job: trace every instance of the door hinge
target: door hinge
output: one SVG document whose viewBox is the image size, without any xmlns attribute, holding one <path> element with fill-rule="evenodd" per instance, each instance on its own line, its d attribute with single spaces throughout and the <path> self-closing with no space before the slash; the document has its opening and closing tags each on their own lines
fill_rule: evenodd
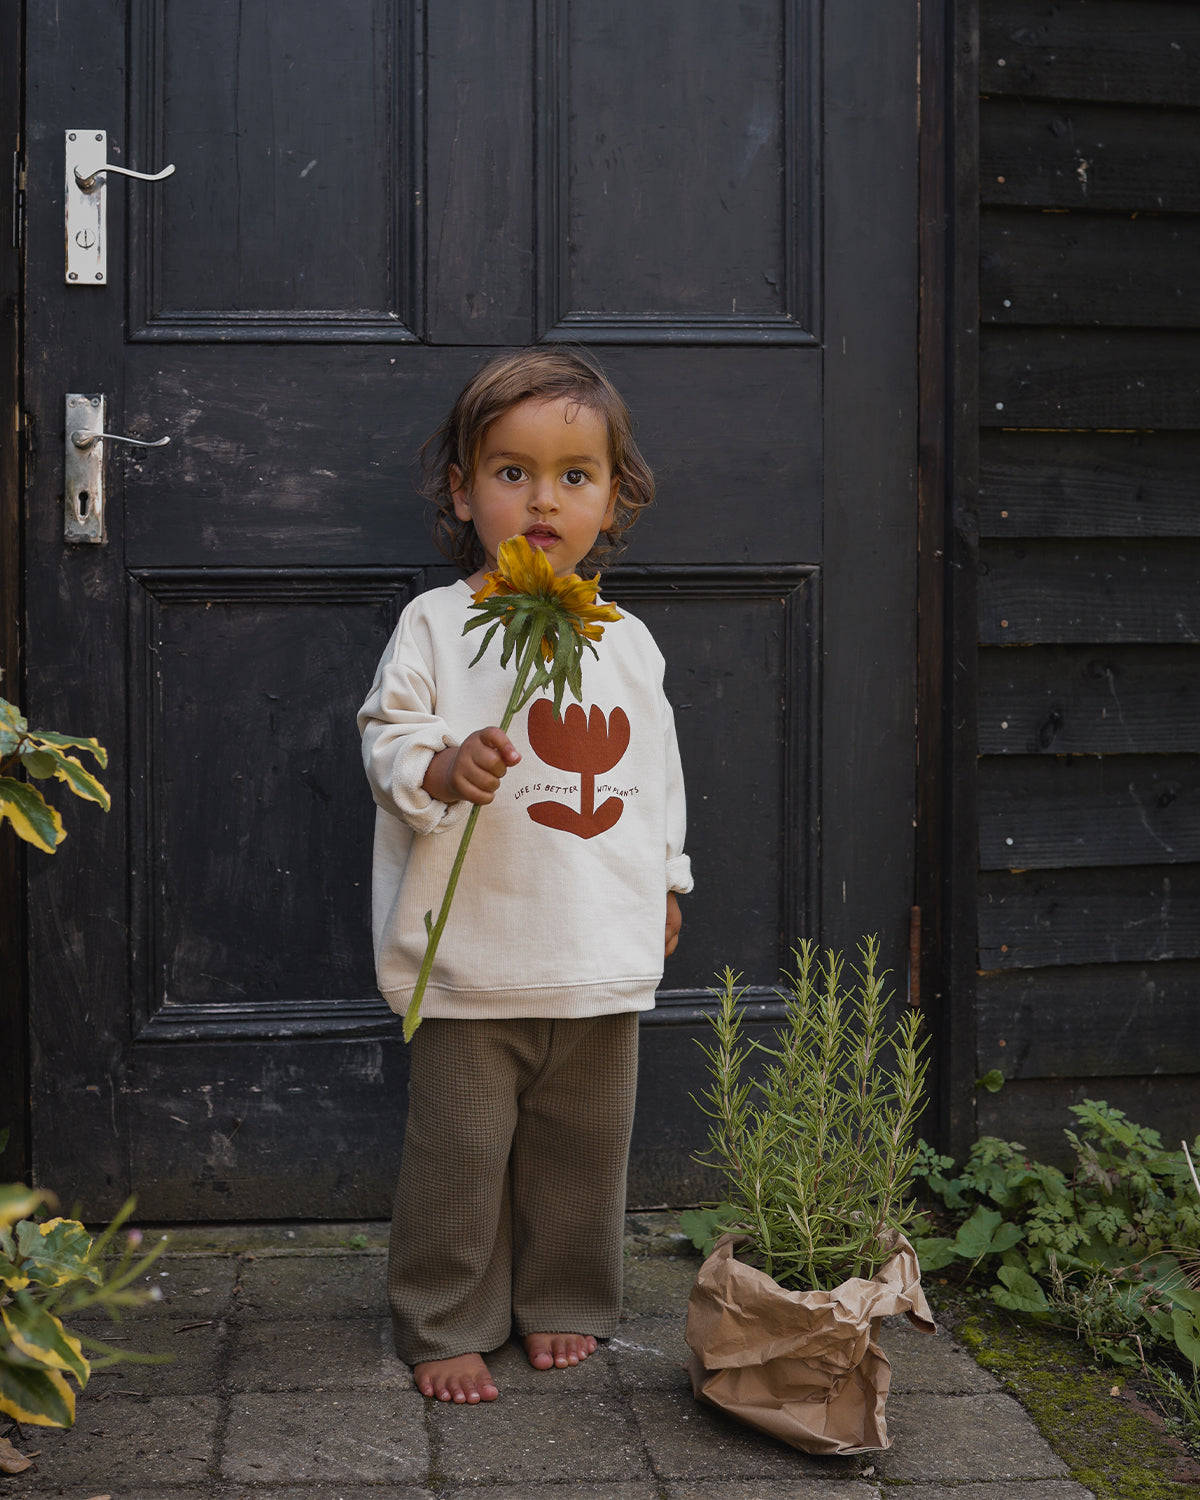
<svg viewBox="0 0 1200 1500">
<path fill-rule="evenodd" d="M 920 906 L 915 905 L 910 909 L 909 920 L 908 998 L 909 1005 L 919 1010 L 922 1004 L 921 985 L 922 915 Z"/>
<path fill-rule="evenodd" d="M 26 168 L 19 149 L 13 152 L 12 185 L 12 240 L 13 248 L 19 250 L 23 247 L 24 231 L 24 219 L 26 184 Z"/>
<path fill-rule="evenodd" d="M 24 482 L 27 489 L 34 482 L 37 453 L 37 430 L 33 413 L 17 408 L 15 422 L 24 457 Z"/>
</svg>

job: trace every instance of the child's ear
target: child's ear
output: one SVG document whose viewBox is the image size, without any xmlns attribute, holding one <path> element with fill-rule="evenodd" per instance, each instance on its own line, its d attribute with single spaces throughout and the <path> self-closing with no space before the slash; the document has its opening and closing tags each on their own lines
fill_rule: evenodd
<svg viewBox="0 0 1200 1500">
<path fill-rule="evenodd" d="M 470 521 L 472 517 L 469 502 L 468 488 L 462 471 L 456 464 L 451 464 L 448 471 L 450 482 L 451 495 L 456 516 L 461 521 Z"/>
</svg>

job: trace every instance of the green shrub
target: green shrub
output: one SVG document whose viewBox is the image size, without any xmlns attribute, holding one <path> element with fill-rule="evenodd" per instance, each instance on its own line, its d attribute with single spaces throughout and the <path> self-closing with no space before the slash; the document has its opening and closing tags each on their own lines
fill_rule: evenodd
<svg viewBox="0 0 1200 1500">
<path fill-rule="evenodd" d="M 925 1069 L 918 1012 L 908 1010 L 889 1031 L 876 939 L 866 938 L 853 983 L 843 983 L 843 958 L 831 951 L 819 961 L 814 943 L 804 943 L 796 954 L 797 973 L 787 976 L 786 1013 L 775 1047 L 743 1039 L 738 977 L 726 969 L 711 1044 L 700 1043 L 709 1064 L 710 1083 L 698 1103 L 711 1120 L 708 1151 L 698 1159 L 722 1172 L 726 1201 L 718 1209 L 683 1217 L 683 1228 L 706 1247 L 725 1228 L 738 1227 L 751 1237 L 750 1258 L 783 1286 L 801 1289 L 829 1288 L 851 1277 L 873 1275 L 891 1251 L 894 1236 L 914 1217 L 909 1197 L 915 1152 L 911 1134 L 921 1107 Z M 743 1078 L 743 1070 L 756 1054 L 764 1060 L 760 1078 Z"/>
<path fill-rule="evenodd" d="M 35 786 L 6 773 L 19 767 L 36 780 L 59 779 L 77 796 L 98 803 L 106 812 L 111 804 L 107 791 L 77 758 L 66 753 L 69 748 L 84 749 L 104 768 L 107 764 L 107 753 L 94 738 L 83 738 L 42 730 L 32 730 L 13 704 L 0 697 L 0 823 L 8 819 L 19 837 L 48 853 L 54 853 L 66 835 L 60 815 Z"/>
<path fill-rule="evenodd" d="M 109 1248 L 134 1207 L 131 1199 L 104 1232 L 94 1239 L 79 1221 L 60 1217 L 40 1220 L 31 1216 L 53 1197 L 45 1191 L 14 1184 L 0 1186 L 0 1412 L 25 1424 L 66 1427 L 75 1421 L 75 1393 L 68 1378 L 85 1388 L 92 1370 L 121 1361 L 160 1362 L 160 1356 L 140 1356 L 68 1331 L 61 1317 L 98 1305 L 115 1318 L 122 1308 L 154 1299 L 154 1292 L 133 1292 L 127 1289 L 156 1260 L 164 1244 L 139 1257 L 140 1232 L 126 1234 L 121 1253 L 112 1259 Z"/>
<path fill-rule="evenodd" d="M 995 1270 L 990 1295 L 1000 1307 L 1036 1316 L 1065 1315 L 1098 1356 L 1125 1365 L 1142 1364 L 1146 1348 L 1171 1347 L 1192 1365 L 1200 1363 L 1200 1200 L 1185 1150 L 1167 1152 L 1157 1132 L 1135 1124 L 1121 1111 L 1097 1100 L 1071 1107 L 1079 1129 L 1064 1131 L 1075 1161 L 1069 1173 L 1029 1159 L 1021 1144 L 984 1136 L 974 1145 L 961 1172 L 955 1173 L 955 1163 L 920 1142 L 916 1173 L 949 1211 L 956 1234 L 914 1240 L 925 1274 L 958 1263 Z"/>
</svg>

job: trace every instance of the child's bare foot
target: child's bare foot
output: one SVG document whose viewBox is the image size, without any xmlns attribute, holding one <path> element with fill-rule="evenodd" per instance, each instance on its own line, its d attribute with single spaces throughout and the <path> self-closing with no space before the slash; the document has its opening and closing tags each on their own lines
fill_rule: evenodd
<svg viewBox="0 0 1200 1500">
<path fill-rule="evenodd" d="M 499 1392 L 482 1357 L 476 1353 L 468 1353 L 456 1357 L 419 1363 L 414 1368 L 414 1380 L 422 1395 L 444 1401 L 472 1404 L 495 1400 Z"/>
<path fill-rule="evenodd" d="M 530 1364 L 536 1369 L 545 1370 L 575 1366 L 595 1352 L 597 1346 L 595 1337 L 575 1334 L 545 1333 L 535 1333 L 524 1336 L 523 1341 Z"/>
</svg>

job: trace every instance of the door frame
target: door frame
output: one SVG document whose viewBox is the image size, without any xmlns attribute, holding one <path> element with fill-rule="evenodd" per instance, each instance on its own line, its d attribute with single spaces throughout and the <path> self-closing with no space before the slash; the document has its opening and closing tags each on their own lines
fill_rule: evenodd
<svg viewBox="0 0 1200 1500">
<path fill-rule="evenodd" d="M 944 1148 L 962 1154 L 974 1138 L 974 893 L 975 889 L 974 672 L 970 661 L 956 666 L 953 643 L 974 639 L 977 463 L 978 0 L 924 0 L 920 7 L 919 239 L 920 271 L 918 461 L 917 692 L 918 765 L 914 903 L 922 909 L 920 949 L 910 980 L 930 1021 L 936 1082 L 925 1129 Z M 22 196 L 5 185 L 0 197 L 0 446 L 0 692 L 23 700 L 24 563 L 22 509 L 33 435 L 26 430 L 23 401 L 23 249 L 18 241 Z M 28 989 L 26 971 L 25 847 L 9 834 L 0 839 L 0 1097 L 21 1102 L 0 1124 L 11 1131 L 7 1148 L 0 1156 L 0 1181 L 26 1177 L 30 1169 Z M 24 5 L 0 7 L 0 160 L 24 161 Z"/>
<path fill-rule="evenodd" d="M 960 1159 L 975 1140 L 976 1016 L 975 1012 L 977 835 L 975 768 L 978 442 L 978 258 L 979 153 L 978 134 L 979 0 L 923 0 L 921 9 L 920 218 L 919 434 L 918 653 L 918 779 L 916 793 L 915 905 L 921 910 L 920 955 L 915 964 L 917 993 L 934 1039 L 934 1085 L 923 1132 Z"/>
<path fill-rule="evenodd" d="M 13 178 L 0 189 L 0 625 L 0 696 L 23 702 L 21 631 L 24 608 L 24 566 L 21 519 L 25 472 L 22 385 L 23 284 L 20 234 L 23 197 L 17 175 L 24 162 L 24 5 L 0 5 L 0 161 Z M 9 1129 L 8 1146 L 0 1155 L 0 1182 L 26 1177 L 30 1166 L 27 989 L 25 981 L 25 845 L 7 830 L 0 839 L 0 1099 L 13 1102 L 0 1110 L 0 1130 Z"/>
</svg>

